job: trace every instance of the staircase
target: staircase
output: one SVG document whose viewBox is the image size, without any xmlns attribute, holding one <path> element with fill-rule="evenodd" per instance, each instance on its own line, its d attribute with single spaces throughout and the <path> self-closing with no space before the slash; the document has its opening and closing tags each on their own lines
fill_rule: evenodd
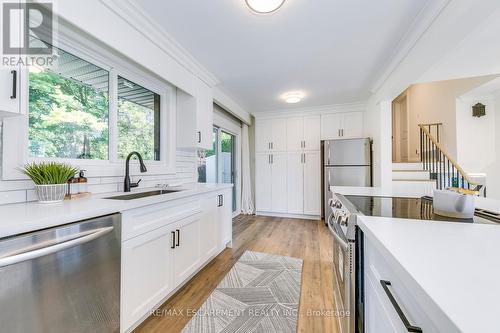
<svg viewBox="0 0 500 333">
<path fill-rule="evenodd" d="M 420 141 L 421 163 L 393 163 L 392 179 L 393 195 L 414 195 L 418 196 L 431 195 L 434 189 L 445 189 L 449 187 L 455 187 L 478 191 L 481 195 L 486 196 L 486 189 L 481 185 L 470 178 L 467 174 L 449 154 L 444 149 L 439 140 L 442 123 L 437 123 L 433 124 L 420 124 Z"/>
<path fill-rule="evenodd" d="M 433 190 L 436 189 L 436 181 L 431 179 L 429 171 L 425 171 L 422 163 L 393 163 L 392 172 L 392 193 L 395 195 L 403 195 L 418 196 L 431 195 Z"/>
</svg>

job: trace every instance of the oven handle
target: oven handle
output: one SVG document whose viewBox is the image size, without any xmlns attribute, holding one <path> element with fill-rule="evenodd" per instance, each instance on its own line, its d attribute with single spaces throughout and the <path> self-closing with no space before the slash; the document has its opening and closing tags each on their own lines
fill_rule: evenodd
<svg viewBox="0 0 500 333">
<path fill-rule="evenodd" d="M 328 226 L 332 234 L 336 240 L 343 251 L 346 252 L 349 250 L 349 246 L 347 242 L 344 240 L 342 238 L 332 226 L 330 223 L 330 222 L 333 217 L 333 213 L 331 213 L 328 219 Z"/>
</svg>

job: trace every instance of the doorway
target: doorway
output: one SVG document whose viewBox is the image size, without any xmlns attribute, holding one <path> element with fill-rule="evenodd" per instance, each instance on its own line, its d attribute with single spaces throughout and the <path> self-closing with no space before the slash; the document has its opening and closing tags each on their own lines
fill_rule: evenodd
<svg viewBox="0 0 500 333">
<path fill-rule="evenodd" d="M 408 109 L 408 100 L 406 92 L 404 92 L 393 101 L 392 106 L 392 158 L 393 162 L 409 162 L 409 127 L 408 120 L 409 122 Z"/>
</svg>

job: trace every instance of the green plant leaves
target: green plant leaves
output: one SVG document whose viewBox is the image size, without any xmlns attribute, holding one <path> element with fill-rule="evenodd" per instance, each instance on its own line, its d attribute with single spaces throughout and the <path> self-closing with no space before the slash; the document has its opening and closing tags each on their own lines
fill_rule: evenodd
<svg viewBox="0 0 500 333">
<path fill-rule="evenodd" d="M 78 172 L 78 169 L 70 165 L 62 163 L 52 162 L 45 162 L 37 163 L 33 162 L 25 165 L 24 167 L 20 168 L 21 173 L 22 172 L 30 178 L 31 178 L 36 185 L 41 185 L 64 184 L 72 177 Z"/>
</svg>

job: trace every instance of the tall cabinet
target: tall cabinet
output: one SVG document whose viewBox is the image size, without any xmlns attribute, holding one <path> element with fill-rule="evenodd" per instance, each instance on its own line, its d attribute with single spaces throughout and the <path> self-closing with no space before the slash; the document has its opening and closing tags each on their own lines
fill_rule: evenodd
<svg viewBox="0 0 500 333">
<path fill-rule="evenodd" d="M 320 133 L 321 127 L 320 116 L 299 117 L 264 119 L 256 119 L 256 207 L 258 213 L 277 213 L 295 215 L 319 216 L 321 203 L 320 196 Z"/>
</svg>

